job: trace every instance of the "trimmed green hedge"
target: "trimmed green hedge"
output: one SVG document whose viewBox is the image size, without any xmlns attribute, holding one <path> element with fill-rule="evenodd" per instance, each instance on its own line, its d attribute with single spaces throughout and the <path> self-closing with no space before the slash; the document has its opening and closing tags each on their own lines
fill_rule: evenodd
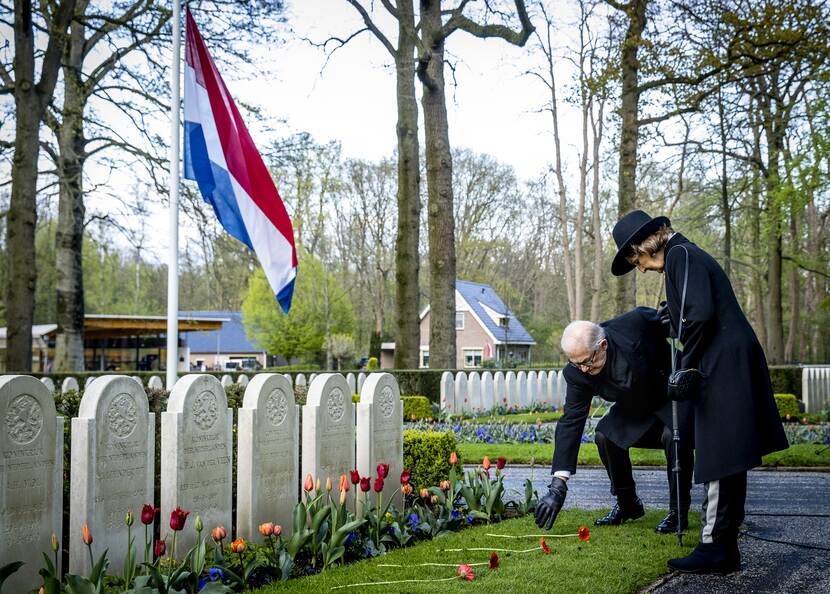
<svg viewBox="0 0 830 594">
<path fill-rule="evenodd" d="M 456 439 L 452 432 L 427 432 L 407 429 L 404 433 L 403 452 L 403 466 L 412 472 L 412 482 L 417 489 L 437 485 L 443 480 L 448 479 L 450 467 L 450 456 L 453 451 L 457 451 Z M 459 464 L 463 463 L 459 453 Z"/>
<path fill-rule="evenodd" d="M 401 396 L 403 404 L 404 421 L 410 421 L 431 418 L 433 414 L 430 400 L 423 396 Z"/>
<path fill-rule="evenodd" d="M 776 404 L 780 416 L 784 421 L 789 416 L 798 418 L 800 413 L 796 397 L 794 394 L 786 394 L 776 393 L 774 396 Z"/>
<path fill-rule="evenodd" d="M 800 367 L 792 365 L 786 366 L 782 364 L 777 366 L 770 366 L 769 370 L 774 393 L 791 394 L 795 395 L 796 400 L 801 400 L 802 396 L 802 371 Z"/>
</svg>

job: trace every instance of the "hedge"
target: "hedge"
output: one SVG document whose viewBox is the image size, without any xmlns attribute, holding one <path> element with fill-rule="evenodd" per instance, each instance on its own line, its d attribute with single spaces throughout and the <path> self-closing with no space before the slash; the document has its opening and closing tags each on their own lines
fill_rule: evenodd
<svg viewBox="0 0 830 594">
<path fill-rule="evenodd" d="M 411 480 L 417 489 L 437 485 L 448 477 L 450 468 L 450 454 L 457 450 L 456 438 L 452 432 L 429 432 L 413 430 L 405 430 L 404 434 L 403 447 L 403 467 L 410 470 L 412 474 Z M 459 464 L 463 463 L 459 452 Z"/>
<path fill-rule="evenodd" d="M 776 393 L 774 396 L 777 408 L 780 416 L 782 420 L 786 420 L 789 417 L 794 417 L 798 418 L 800 413 L 797 400 L 795 394 L 786 394 Z"/>
<path fill-rule="evenodd" d="M 401 396 L 403 403 L 403 415 L 405 421 L 412 421 L 421 420 L 433 417 L 432 405 L 427 397 L 421 396 Z"/>
</svg>

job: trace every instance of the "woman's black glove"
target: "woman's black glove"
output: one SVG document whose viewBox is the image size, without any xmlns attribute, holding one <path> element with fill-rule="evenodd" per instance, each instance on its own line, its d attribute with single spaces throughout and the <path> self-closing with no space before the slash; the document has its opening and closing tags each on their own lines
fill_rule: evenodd
<svg viewBox="0 0 830 594">
<path fill-rule="evenodd" d="M 699 394 L 701 381 L 703 376 L 698 369 L 685 369 L 678 370 L 670 374 L 667 389 L 667 395 L 670 400 L 681 401 L 692 400 L 697 398 Z"/>
<path fill-rule="evenodd" d="M 567 489 L 566 481 L 558 477 L 554 477 L 549 487 L 548 493 L 539 499 L 535 508 L 535 520 L 538 527 L 546 530 L 550 530 L 557 516 L 561 509 L 566 497 Z"/>
</svg>

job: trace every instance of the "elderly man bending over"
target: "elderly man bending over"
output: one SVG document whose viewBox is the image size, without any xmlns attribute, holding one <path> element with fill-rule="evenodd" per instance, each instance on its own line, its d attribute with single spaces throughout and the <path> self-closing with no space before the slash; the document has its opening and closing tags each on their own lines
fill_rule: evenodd
<svg viewBox="0 0 830 594">
<path fill-rule="evenodd" d="M 672 471 L 675 461 L 672 439 L 671 404 L 666 395 L 667 379 L 670 372 L 670 348 L 666 339 L 667 330 L 657 310 L 641 307 L 599 325 L 586 321 L 573 321 L 564 331 L 560 345 L 570 362 L 563 371 L 567 386 L 564 413 L 556 428 L 552 471 L 553 477 L 548 493 L 540 499 L 535 511 L 537 526 L 550 530 L 565 500 L 568 479 L 576 472 L 577 456 L 592 397 L 598 395 L 614 404 L 597 425 L 595 440 L 601 459 L 610 479 L 612 493 L 618 501 L 606 516 L 596 520 L 596 525 L 614 525 L 644 516 L 643 502 L 637 496 L 628 449 L 632 447 L 663 448 L 666 454 L 670 497 L 670 512 L 656 528 L 658 533 L 676 532 L 678 521 L 687 528 L 693 463 L 692 422 L 688 403 L 680 403 L 680 509 L 677 509 L 677 486 Z"/>
</svg>

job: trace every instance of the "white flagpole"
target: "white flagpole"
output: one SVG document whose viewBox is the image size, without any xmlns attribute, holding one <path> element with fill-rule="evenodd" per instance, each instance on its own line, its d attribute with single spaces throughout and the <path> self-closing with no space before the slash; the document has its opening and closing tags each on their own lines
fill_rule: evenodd
<svg viewBox="0 0 830 594">
<path fill-rule="evenodd" d="M 173 38 L 172 43 L 171 86 L 171 130 L 169 159 L 170 163 L 169 233 L 167 323 L 166 389 L 171 391 L 177 379 L 178 353 L 178 309 L 179 305 L 178 274 L 178 212 L 180 173 L 180 83 L 181 35 L 180 0 L 173 0 L 172 15 Z"/>
</svg>

